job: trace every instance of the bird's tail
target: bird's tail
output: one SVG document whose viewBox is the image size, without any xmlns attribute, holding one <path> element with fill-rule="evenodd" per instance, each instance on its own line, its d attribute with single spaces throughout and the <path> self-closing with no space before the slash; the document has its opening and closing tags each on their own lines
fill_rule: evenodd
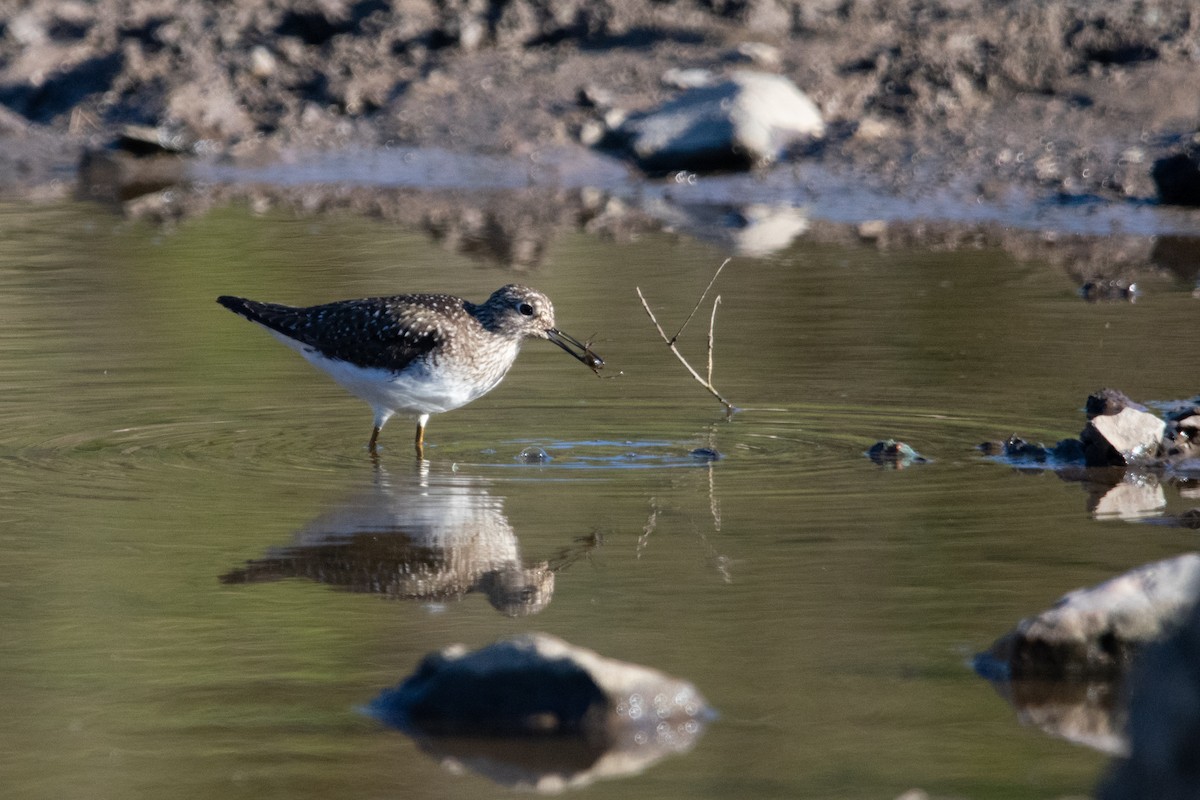
<svg viewBox="0 0 1200 800">
<path fill-rule="evenodd" d="M 233 296 L 221 296 L 216 299 L 219 304 L 250 321 L 260 324 L 272 330 L 291 336 L 296 336 L 297 311 L 294 307 L 278 304 L 261 302 Z"/>
</svg>

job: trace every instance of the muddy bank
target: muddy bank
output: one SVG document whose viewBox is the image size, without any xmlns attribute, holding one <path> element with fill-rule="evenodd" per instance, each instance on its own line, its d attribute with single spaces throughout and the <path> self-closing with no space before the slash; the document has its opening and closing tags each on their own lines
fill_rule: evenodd
<svg viewBox="0 0 1200 800">
<path fill-rule="evenodd" d="M 545 185 L 520 188 L 421 188 L 317 182 L 288 185 L 269 180 L 182 184 L 120 202 L 106 200 L 117 214 L 170 228 L 224 206 L 241 205 L 261 214 L 282 212 L 299 216 L 354 214 L 385 220 L 425 234 L 449 250 L 481 262 L 523 271 L 541 269 L 556 239 L 580 231 L 612 241 L 628 242 L 646 233 L 663 233 L 705 241 L 730 254 L 754 258 L 783 252 L 797 242 L 892 250 L 919 248 L 932 250 L 1001 249 L 1019 260 L 1050 264 L 1078 289 L 1081 299 L 1098 302 L 1136 301 L 1139 284 L 1154 280 L 1194 289 L 1200 276 L 1192 236 L 1145 232 L 1067 232 L 1009 225 L 998 219 L 989 222 L 873 216 L 863 220 L 822 217 L 823 208 L 744 201 L 740 184 L 692 201 L 674 185 L 613 187 Z M 893 209 L 911 209 L 911 205 L 891 205 Z M 282 178 L 288 171 L 271 173 Z"/>
<path fill-rule="evenodd" d="M 1200 59 L 1200 18 L 1187 2 L 1020 2 L 982 6 L 948 1 L 656 3 L 643 1 L 466 3 L 417 0 L 255 0 L 233 7 L 194 0 L 103 0 L 93 3 L 34 0 L 0 18 L 0 189 L 48 197 L 73 191 L 71 177 L 84 150 L 106 148 L 131 124 L 166 146 L 194 157 L 263 164 L 295 152 L 404 147 L 506 155 L 522 162 L 550 149 L 585 161 L 594 157 L 595 126 L 672 98 L 691 69 L 717 74 L 748 67 L 787 76 L 816 102 L 828 128 L 823 140 L 786 155 L 785 163 L 816 168 L 830 185 L 866 183 L 878 192 L 941 197 L 923 216 L 936 222 L 964 203 L 1104 203 L 1132 209 L 1155 199 L 1152 164 L 1189 141 L 1200 121 L 1200 97 L 1192 90 Z M 801 169 L 772 179 L 802 185 L 811 177 Z M 978 220 L 952 219 L 954 229 L 979 228 Z"/>
</svg>

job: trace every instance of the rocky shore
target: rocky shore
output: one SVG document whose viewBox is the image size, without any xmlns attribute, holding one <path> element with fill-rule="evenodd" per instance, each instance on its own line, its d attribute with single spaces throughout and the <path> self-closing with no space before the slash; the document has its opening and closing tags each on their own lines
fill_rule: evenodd
<svg viewBox="0 0 1200 800">
<path fill-rule="evenodd" d="M 128 130 L 140 130 L 158 144 L 187 154 L 262 162 L 291 151 L 434 146 L 454 152 L 505 154 L 522 160 L 550 147 L 587 152 L 597 141 L 597 128 L 668 101 L 701 70 L 718 76 L 749 68 L 787 77 L 816 104 L 827 130 L 820 143 L 786 155 L 787 162 L 809 164 L 898 193 L 945 191 L 964 202 L 1018 195 L 1059 200 L 1153 201 L 1158 195 L 1152 173 L 1155 162 L 1185 152 L 1200 123 L 1200 97 L 1193 89 L 1200 58 L 1200 17 L 1186 0 L 1095 4 L 1065 0 L 984 4 L 947 0 L 865 0 L 835 3 L 776 0 L 682 3 L 617 0 L 598 2 L 433 2 L 429 0 L 255 0 L 233 6 L 195 0 L 32 0 L 0 15 L 0 188 L 7 194 L 48 196 L 70 179 L 84 151 L 107 147 Z"/>
</svg>

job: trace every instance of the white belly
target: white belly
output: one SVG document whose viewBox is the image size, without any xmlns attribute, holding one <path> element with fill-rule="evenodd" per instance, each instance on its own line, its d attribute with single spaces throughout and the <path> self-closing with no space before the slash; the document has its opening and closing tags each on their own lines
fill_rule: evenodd
<svg viewBox="0 0 1200 800">
<path fill-rule="evenodd" d="M 414 365 L 400 373 L 378 368 L 364 368 L 345 361 L 328 358 L 310 347 L 272 331 L 277 338 L 301 353 L 308 362 L 326 373 L 340 385 L 372 406 L 379 424 L 396 412 L 420 415 L 442 413 L 462 406 L 487 393 L 498 385 L 517 354 L 518 346 L 512 346 L 511 358 L 504 359 L 503 367 L 479 378 L 454 364 L 442 364 L 436 380 L 431 379 L 428 365 Z"/>
</svg>

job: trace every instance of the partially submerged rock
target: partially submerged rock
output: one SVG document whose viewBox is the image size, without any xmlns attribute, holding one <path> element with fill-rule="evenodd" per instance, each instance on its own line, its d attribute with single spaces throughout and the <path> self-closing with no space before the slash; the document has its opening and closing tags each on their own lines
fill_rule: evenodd
<svg viewBox="0 0 1200 800">
<path fill-rule="evenodd" d="M 887 466 L 896 469 L 902 469 L 911 465 L 928 463 L 928 459 L 922 456 L 908 444 L 890 439 L 877 442 L 869 448 L 866 454 L 873 462 L 881 466 Z"/>
<path fill-rule="evenodd" d="M 986 454 L 1002 456 L 1017 462 L 1052 463 L 1058 466 L 1117 467 L 1139 466 L 1153 469 L 1176 468 L 1200 458 L 1200 407 L 1193 402 L 1180 403 L 1164 420 L 1117 390 L 1103 389 L 1089 396 L 1086 402 L 1088 421 L 1079 438 L 1059 441 L 1053 448 L 1025 441 L 1014 435 L 1003 443 L 985 442 L 978 448 Z"/>
<path fill-rule="evenodd" d="M 1200 554 L 1192 553 L 1144 565 L 1096 586 L 1067 593 L 1049 610 L 1019 622 L 1014 630 L 997 640 L 988 651 L 976 658 L 976 669 L 989 678 L 1061 677 L 1104 677 L 1122 674 L 1139 648 L 1172 632 L 1195 605 L 1200 593 Z"/>
<path fill-rule="evenodd" d="M 536 633 L 509 638 L 472 652 L 459 645 L 425 657 L 415 673 L 396 688 L 383 691 L 367 708 L 374 717 L 415 737 L 421 746 L 442 760 L 462 764 L 502 784 L 545 791 L 584 785 L 597 778 L 633 774 L 668 754 L 688 751 L 714 714 L 692 684 L 649 668 L 609 659 L 546 634 Z"/>
<path fill-rule="evenodd" d="M 693 685 L 650 668 L 609 659 L 546 634 L 537 633 L 508 638 L 471 653 L 457 645 L 425 657 L 415 673 L 396 688 L 382 693 L 369 707 L 378 718 L 397 727 L 430 735 L 499 735 L 514 736 L 578 735 L 605 738 L 626 727 L 644 730 L 652 737 L 659 725 L 676 726 L 706 721 L 712 712 Z"/>
<path fill-rule="evenodd" d="M 660 173 L 678 170 L 705 171 L 729 169 L 740 170 L 776 160 L 795 141 L 824 137 L 825 125 L 817 106 L 787 78 L 769 73 L 741 71 L 718 83 L 689 89 L 657 109 L 628 116 L 614 132 L 614 137 L 645 171 Z"/>
</svg>

